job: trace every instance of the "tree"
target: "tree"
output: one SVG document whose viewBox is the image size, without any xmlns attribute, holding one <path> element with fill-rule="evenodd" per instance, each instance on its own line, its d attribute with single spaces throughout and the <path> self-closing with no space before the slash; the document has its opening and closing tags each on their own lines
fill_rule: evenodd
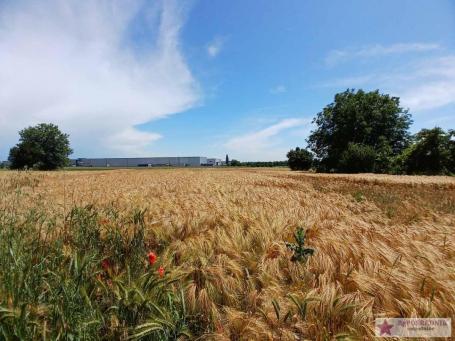
<svg viewBox="0 0 455 341">
<path fill-rule="evenodd" d="M 293 170 L 306 170 L 310 169 L 313 163 L 313 156 L 308 150 L 299 148 L 297 146 L 295 150 L 291 149 L 287 154 L 288 162 L 289 167 Z"/>
<path fill-rule="evenodd" d="M 32 127 L 25 128 L 19 132 L 20 138 L 17 145 L 10 149 L 9 158 L 12 169 L 17 169 L 30 168 L 42 170 L 51 170 L 63 167 L 68 164 L 68 157 L 72 152 L 69 144 L 68 135 L 61 132 L 57 126 L 53 124 L 47 124 L 43 123 Z"/>
<path fill-rule="evenodd" d="M 455 142 L 452 140 L 453 132 L 451 131 L 447 133 L 442 129 L 438 127 L 431 129 L 423 129 L 414 136 L 414 143 L 404 151 L 401 159 L 404 172 L 411 174 L 425 174 L 429 175 L 444 174 L 452 172 L 455 172 L 453 159 L 454 147 Z"/>
<path fill-rule="evenodd" d="M 230 161 L 230 165 L 233 166 L 241 166 L 241 162 L 235 159 L 233 159 Z"/>
<path fill-rule="evenodd" d="M 307 141 L 310 148 L 317 157 L 319 171 L 341 171 L 341 161 L 342 155 L 347 149 L 350 143 L 359 144 L 371 147 L 376 151 L 381 150 L 382 163 L 380 168 L 387 164 L 387 158 L 400 154 L 409 144 L 409 137 L 408 129 L 412 121 L 408 111 L 400 107 L 399 98 L 390 96 L 386 94 L 380 94 L 378 90 L 371 92 L 348 90 L 344 92 L 336 94 L 333 103 L 329 104 L 314 118 L 313 123 L 317 126 L 316 130 L 312 131 Z M 384 153 L 391 153 L 385 156 Z"/>
<path fill-rule="evenodd" d="M 226 158 L 225 161 L 227 167 L 229 164 L 229 158 L 227 153 L 226 155 Z"/>
</svg>

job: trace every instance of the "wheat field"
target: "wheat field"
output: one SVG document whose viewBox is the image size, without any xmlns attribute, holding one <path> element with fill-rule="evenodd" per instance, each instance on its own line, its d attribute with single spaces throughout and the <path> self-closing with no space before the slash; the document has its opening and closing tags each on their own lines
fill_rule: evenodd
<svg viewBox="0 0 455 341">
<path fill-rule="evenodd" d="M 141 242 L 134 245 L 139 258 L 151 251 L 156 252 L 168 278 L 176 278 L 168 287 L 175 291 L 177 282 L 181 291 L 188 333 L 177 337 L 222 340 L 297 340 L 374 339 L 374 317 L 455 317 L 455 177 L 416 177 L 373 175 L 324 175 L 294 172 L 284 169 L 164 169 L 42 172 L 0 172 L 0 204 L 2 229 L 14 217 L 16 230 L 31 225 L 24 236 L 39 235 L 39 246 L 61 237 L 62 256 L 56 265 L 77 252 L 70 221 L 75 208 L 88 207 L 96 210 L 96 220 L 101 232 L 97 240 L 103 241 L 110 229 L 121 229 L 126 236 L 135 232 L 135 220 L 127 219 L 133 212 L 141 212 Z M 42 291 L 25 299 L 5 284 L 0 284 L 0 307 L 12 316 L 22 300 L 36 327 L 25 326 L 27 335 L 49 335 L 59 327 L 60 333 L 68 333 L 70 322 L 51 322 L 50 308 L 54 303 L 44 302 Z M 94 335 L 108 335 L 122 340 L 132 334 L 132 328 L 123 323 L 120 313 L 106 321 L 101 315 L 95 319 Z M 284 243 L 293 241 L 293 234 L 298 226 L 306 230 L 306 243 L 315 253 L 302 262 L 291 262 L 292 253 Z M 5 333 L 15 332 L 19 322 L 3 317 Z M 91 301 L 102 300 L 95 284 L 88 295 Z M 87 280 L 96 274 L 97 257 Z M 31 212 L 42 212 L 32 219 L 25 218 Z M 119 334 L 108 334 L 111 328 L 120 328 Z M 49 233 L 42 232 L 50 223 L 54 229 Z M 115 272 L 127 272 L 119 264 Z M 2 271 L 0 278 L 6 283 L 7 275 Z M 97 279 L 102 281 L 108 276 L 100 274 Z M 5 255 L 12 253 L 4 246 Z M 100 310 L 105 317 L 108 310 Z M 36 312 L 41 305 L 47 306 Z"/>
</svg>

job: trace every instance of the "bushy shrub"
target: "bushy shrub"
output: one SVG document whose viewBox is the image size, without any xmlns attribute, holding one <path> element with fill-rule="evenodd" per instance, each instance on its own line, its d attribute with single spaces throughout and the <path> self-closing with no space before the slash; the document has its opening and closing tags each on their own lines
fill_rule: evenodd
<svg viewBox="0 0 455 341">
<path fill-rule="evenodd" d="M 450 158 L 449 169 L 450 173 L 455 174 L 455 130 L 449 130 L 448 134 L 449 136 L 449 152 Z"/>
<path fill-rule="evenodd" d="M 288 162 L 289 167 L 293 170 L 307 170 L 311 168 L 313 164 L 313 156 L 308 150 L 299 148 L 297 146 L 295 150 L 291 149 L 287 154 Z"/>
<path fill-rule="evenodd" d="M 452 139 L 452 132 L 447 133 L 440 128 L 436 127 L 432 129 L 423 129 L 414 136 L 414 143 L 404 151 L 400 159 L 404 172 L 408 174 L 424 174 L 428 175 L 447 174 L 455 171 L 453 164 L 454 142 Z"/>
<path fill-rule="evenodd" d="M 348 173 L 373 172 L 375 165 L 375 161 L 377 157 L 375 150 L 371 147 L 366 145 L 354 143 L 349 143 L 347 149 L 341 154 L 341 158 L 339 162 L 340 166 L 340 171 Z"/>
</svg>

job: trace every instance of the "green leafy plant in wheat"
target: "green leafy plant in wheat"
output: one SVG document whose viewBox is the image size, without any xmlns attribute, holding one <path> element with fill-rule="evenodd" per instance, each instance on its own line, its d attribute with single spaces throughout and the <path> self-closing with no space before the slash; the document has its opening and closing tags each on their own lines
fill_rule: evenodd
<svg viewBox="0 0 455 341">
<path fill-rule="evenodd" d="M 297 262 L 295 261 L 301 262 L 307 260 L 308 257 L 314 254 L 314 249 L 305 247 L 305 230 L 301 227 L 296 229 L 294 235 L 295 243 L 285 242 L 287 248 L 291 250 L 293 254 L 290 261 Z"/>
</svg>

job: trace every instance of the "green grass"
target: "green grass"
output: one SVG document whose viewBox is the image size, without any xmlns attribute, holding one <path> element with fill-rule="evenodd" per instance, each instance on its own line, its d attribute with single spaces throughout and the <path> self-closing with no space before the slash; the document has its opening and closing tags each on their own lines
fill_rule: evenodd
<svg viewBox="0 0 455 341">
<path fill-rule="evenodd" d="M 57 339 L 66 340 L 131 339 L 170 340 L 185 335 L 190 337 L 190 328 L 186 314 L 185 305 L 178 276 L 168 269 L 162 278 L 156 270 L 164 261 L 158 256 L 158 262 L 152 265 L 147 262 L 147 252 L 143 229 L 143 211 L 133 210 L 124 218 L 119 218 L 118 212 L 103 210 L 90 206 L 73 208 L 61 224 L 58 218 L 42 211 L 31 209 L 27 216 L 19 216 L 14 211 L 0 213 L 0 340 L 13 340 Z"/>
</svg>

